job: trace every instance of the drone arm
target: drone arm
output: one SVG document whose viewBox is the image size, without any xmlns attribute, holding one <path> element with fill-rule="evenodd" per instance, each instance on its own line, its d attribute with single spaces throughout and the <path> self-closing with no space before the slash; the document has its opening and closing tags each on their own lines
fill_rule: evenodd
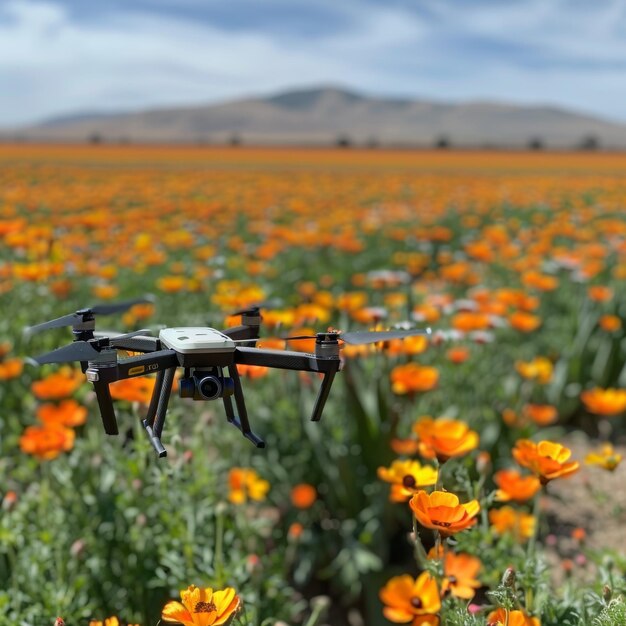
<svg viewBox="0 0 626 626">
<path fill-rule="evenodd" d="M 312 421 L 319 421 L 333 382 L 336 372 L 341 368 L 341 362 L 338 357 L 326 358 L 321 358 L 311 354 L 289 351 L 266 350 L 238 347 L 235 353 L 235 361 L 239 363 L 285 369 L 323 373 L 324 377 L 318 393 L 311 418 Z"/>
<path fill-rule="evenodd" d="M 179 365 L 177 354 L 174 350 L 160 350 L 136 356 L 118 360 L 117 377 L 115 380 L 119 380 L 161 371 L 166 370 Z"/>
<path fill-rule="evenodd" d="M 118 341 L 114 338 L 111 339 L 111 344 L 118 349 L 136 352 L 152 353 L 161 350 L 160 340 L 156 337 L 144 336 L 136 336 L 134 337 L 125 338 Z"/>
<path fill-rule="evenodd" d="M 340 362 L 339 358 L 319 358 L 312 354 L 290 351 L 268 350 L 253 348 L 237 347 L 235 351 L 235 362 L 243 364 L 263 366 L 273 368 L 301 371 L 317 372 L 324 373 L 332 371 L 337 372 L 340 368 Z"/>
</svg>

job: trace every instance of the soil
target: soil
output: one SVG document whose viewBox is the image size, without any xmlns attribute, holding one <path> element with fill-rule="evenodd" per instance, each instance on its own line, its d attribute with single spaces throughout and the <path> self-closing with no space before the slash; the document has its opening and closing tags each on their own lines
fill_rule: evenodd
<svg viewBox="0 0 626 626">
<path fill-rule="evenodd" d="M 572 434 L 562 443 L 572 449 L 572 458 L 581 462 L 581 470 L 567 479 L 553 481 L 548 485 L 547 496 L 542 502 L 542 510 L 548 526 L 541 528 L 541 536 L 552 571 L 552 577 L 557 583 L 562 581 L 567 574 L 581 581 L 594 581 L 597 577 L 597 568 L 588 556 L 609 551 L 626 563 L 626 459 L 611 472 L 600 467 L 584 464 L 585 455 L 600 448 L 601 443 L 589 440 L 584 434 Z M 614 445 L 616 452 L 626 458 L 626 445 Z M 584 530 L 584 538 L 576 538 L 581 536 Z"/>
</svg>

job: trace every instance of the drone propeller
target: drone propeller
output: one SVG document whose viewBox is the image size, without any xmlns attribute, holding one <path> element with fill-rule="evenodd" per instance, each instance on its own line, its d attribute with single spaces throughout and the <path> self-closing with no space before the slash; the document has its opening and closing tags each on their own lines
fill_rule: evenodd
<svg viewBox="0 0 626 626">
<path fill-rule="evenodd" d="M 70 344 L 33 358 L 29 358 L 30 361 L 40 365 L 52 363 L 62 363 L 74 361 L 79 361 L 83 362 L 92 361 L 101 354 L 100 350 L 108 348 L 116 348 L 116 343 L 120 341 L 141 335 L 145 335 L 150 333 L 150 329 L 143 329 L 117 336 L 113 339 L 103 338 L 93 341 L 76 341 Z"/>
<path fill-rule="evenodd" d="M 154 303 L 154 297 L 150 295 L 145 295 L 140 298 L 112 303 L 97 304 L 91 307 L 80 309 L 75 312 L 34 326 L 24 328 L 24 334 L 29 336 L 48 329 L 69 326 L 75 326 L 84 323 L 90 319 L 93 319 L 93 315 L 108 315 L 128 310 L 135 304 Z"/>
<path fill-rule="evenodd" d="M 151 294 L 146 294 L 139 298 L 111 303 L 104 303 L 98 304 L 91 308 L 91 310 L 94 314 L 101 315 L 107 315 L 125 311 L 138 304 L 154 304 L 156 298 Z"/>
<path fill-rule="evenodd" d="M 76 361 L 82 361 L 84 362 L 93 360 L 101 354 L 91 343 L 83 341 L 77 341 L 70 344 L 41 355 L 27 359 L 39 365 L 54 363 L 62 363 Z"/>
<path fill-rule="evenodd" d="M 389 341 L 395 339 L 403 339 L 415 336 L 431 335 L 431 328 L 425 329 L 400 330 L 380 331 L 349 331 L 345 332 L 335 331 L 331 331 L 327 333 L 320 333 L 320 335 L 336 336 L 347 344 L 354 345 L 364 345 L 384 341 Z M 309 339 L 316 339 L 318 335 L 302 335 L 300 336 L 280 337 L 285 341 L 291 341 Z"/>
<path fill-rule="evenodd" d="M 228 314 L 230 316 L 234 316 L 248 314 L 252 314 L 259 313 L 259 309 L 275 309 L 280 307 L 283 305 L 283 301 L 277 298 L 270 300 L 251 304 L 246 307 Z"/>
<path fill-rule="evenodd" d="M 118 342 L 137 336 L 151 336 L 151 329 L 141 329 L 136 331 L 135 331 L 124 334 L 116 334 L 114 337 L 110 337 L 109 340 L 111 346 L 115 347 L 117 342 Z"/>
</svg>

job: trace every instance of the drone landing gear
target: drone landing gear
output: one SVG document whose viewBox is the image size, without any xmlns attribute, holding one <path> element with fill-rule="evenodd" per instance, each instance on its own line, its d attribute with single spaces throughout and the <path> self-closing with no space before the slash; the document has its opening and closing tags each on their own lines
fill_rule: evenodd
<svg viewBox="0 0 626 626">
<path fill-rule="evenodd" d="M 233 379 L 235 400 L 239 417 L 235 414 L 231 398 L 224 395 L 223 400 L 228 422 L 235 426 L 242 432 L 243 436 L 249 440 L 258 448 L 265 448 L 265 442 L 251 430 L 245 404 L 240 378 L 235 364 L 228 367 L 230 377 Z"/>
<path fill-rule="evenodd" d="M 167 452 L 161 441 L 161 436 L 165 421 L 167 408 L 172 388 L 176 367 L 172 367 L 158 372 L 157 377 L 146 417 L 142 423 L 149 437 L 149 441 L 157 453 L 159 458 L 167 456 Z"/>
</svg>

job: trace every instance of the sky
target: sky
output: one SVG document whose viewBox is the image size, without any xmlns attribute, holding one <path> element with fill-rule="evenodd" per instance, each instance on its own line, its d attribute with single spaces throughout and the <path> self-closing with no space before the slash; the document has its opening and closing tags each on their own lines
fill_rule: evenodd
<svg viewBox="0 0 626 626">
<path fill-rule="evenodd" d="M 355 0 L 0 0 L 0 127 L 14 127 L 69 113 L 138 110 L 163 106 L 196 105 L 323 85 L 341 86 L 367 95 L 404 97 L 443 101 L 492 100 L 503 102 L 554 105 L 626 122 L 626 0 Z"/>
</svg>

